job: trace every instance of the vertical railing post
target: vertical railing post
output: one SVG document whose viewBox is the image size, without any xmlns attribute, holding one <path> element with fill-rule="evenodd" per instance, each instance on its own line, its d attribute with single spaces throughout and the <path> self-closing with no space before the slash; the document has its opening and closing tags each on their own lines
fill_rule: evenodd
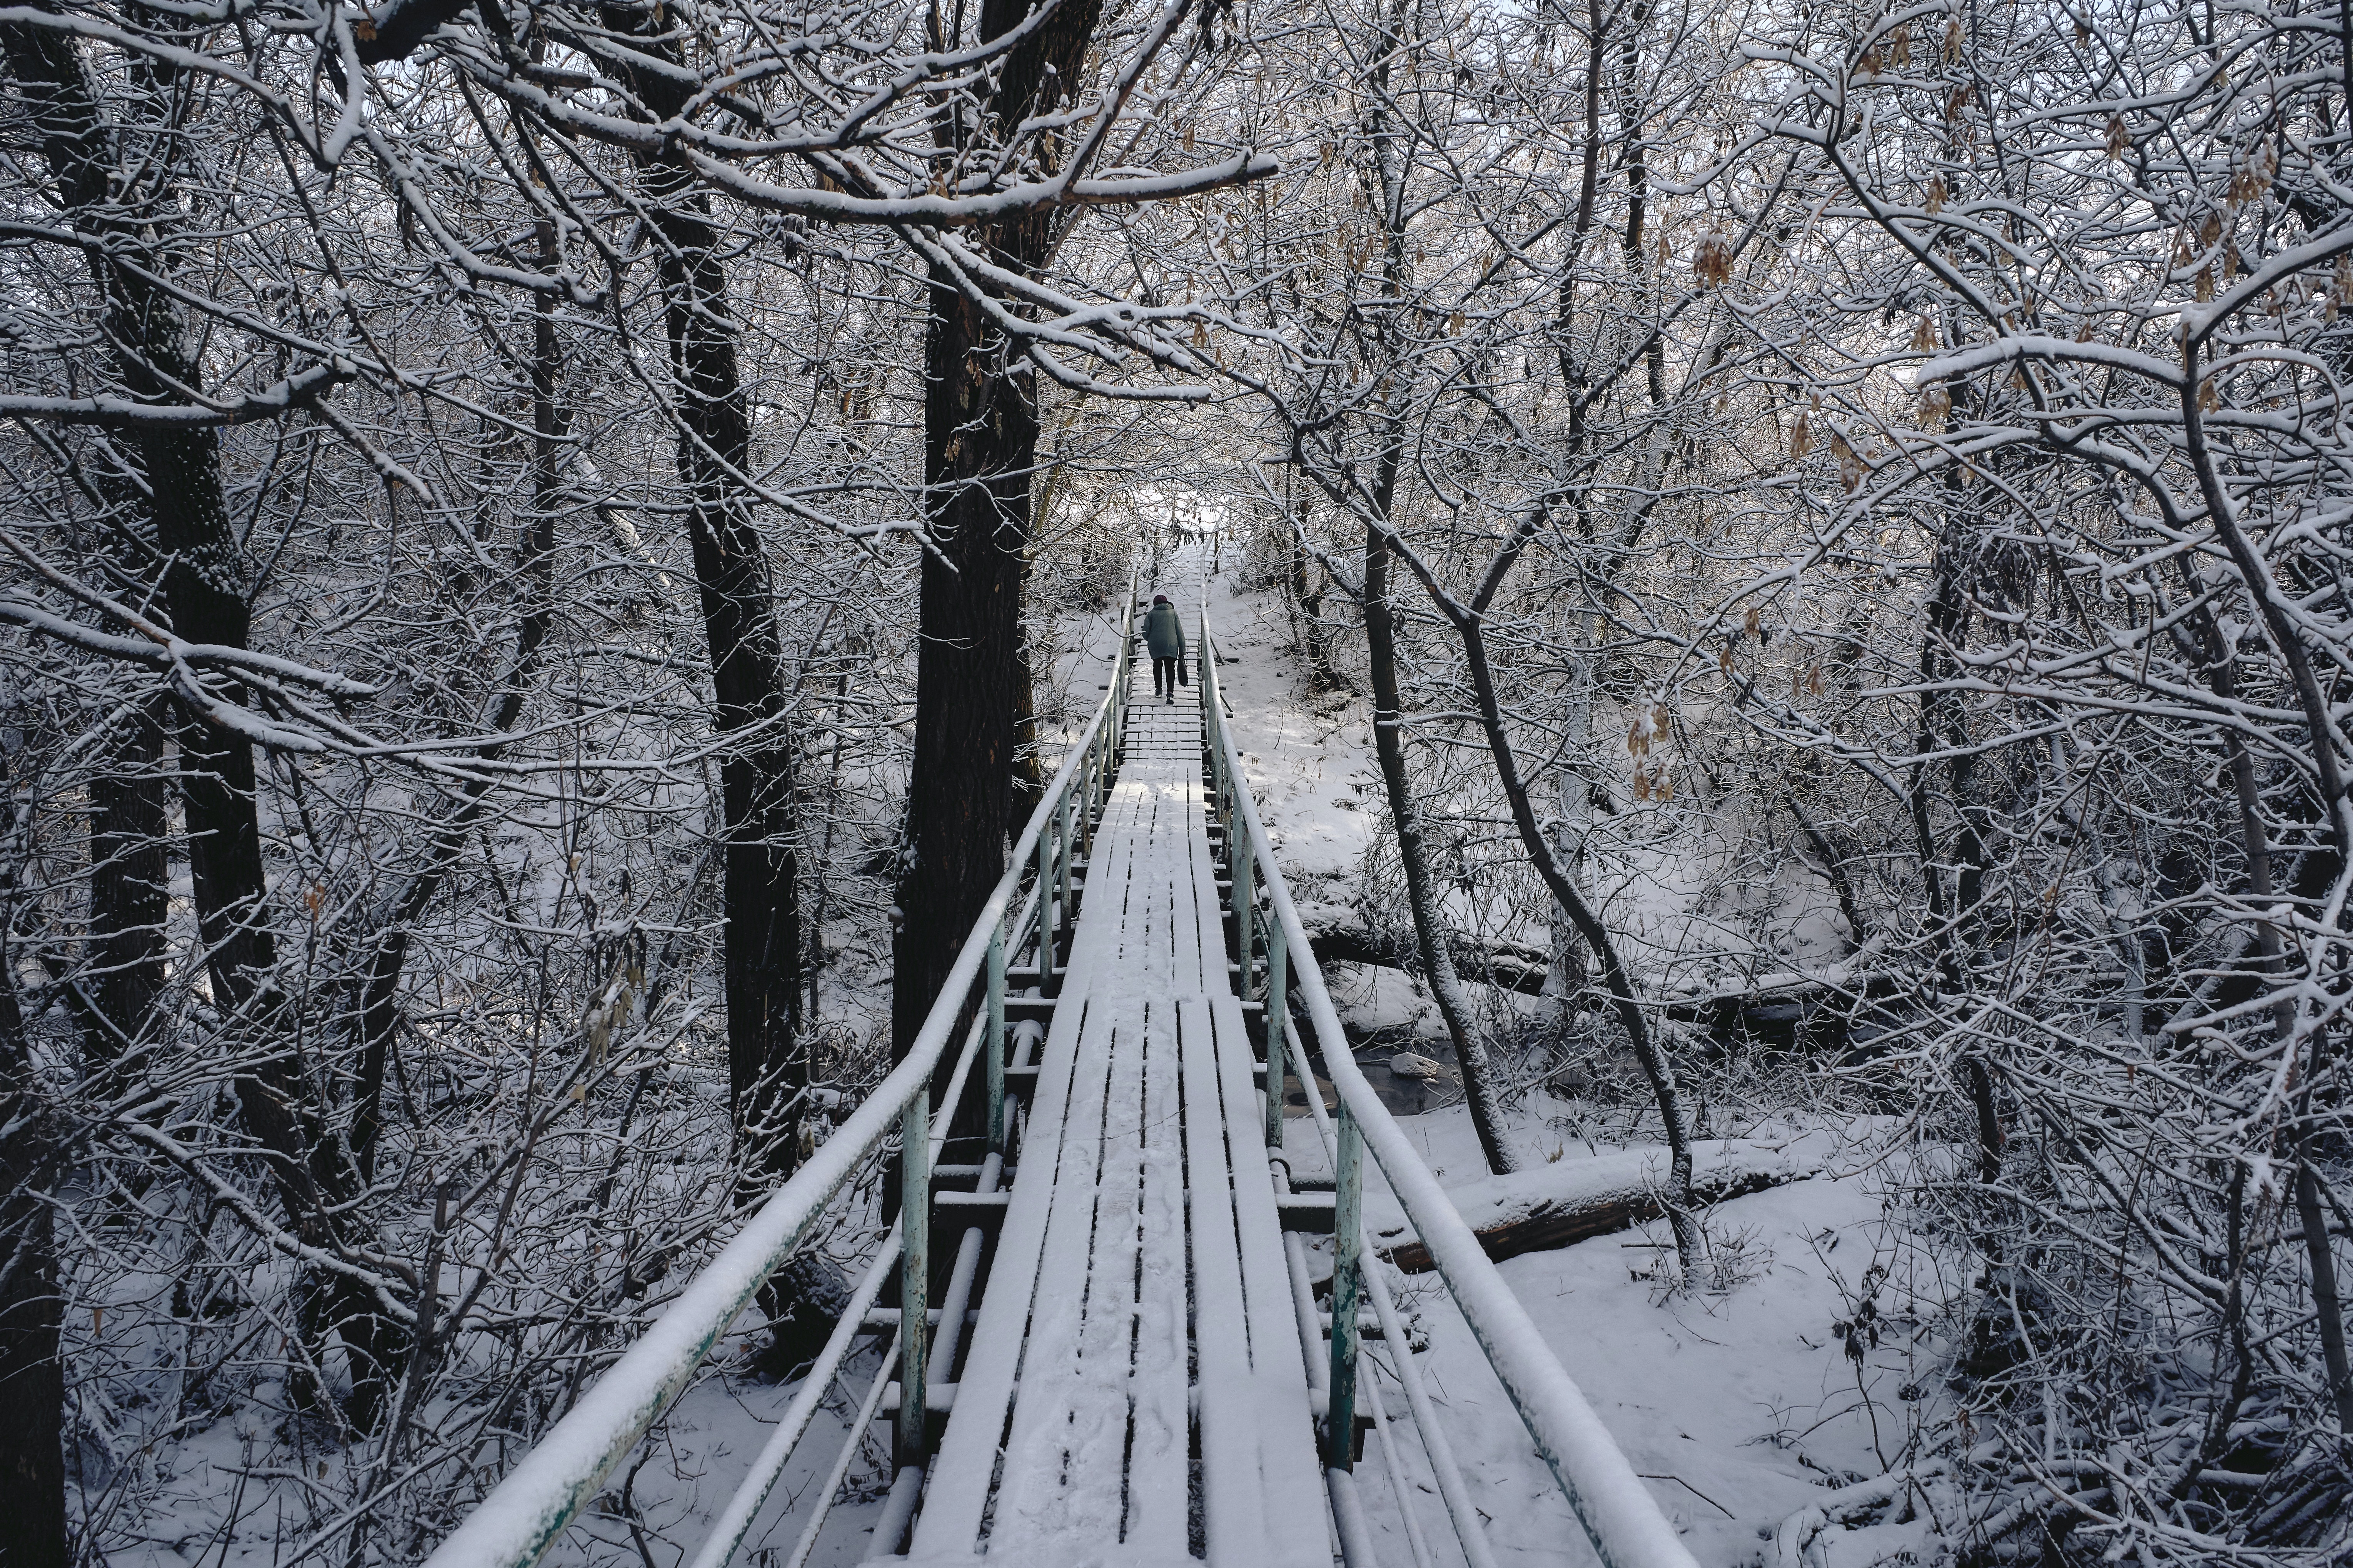
<svg viewBox="0 0 2353 1568">
<path fill-rule="evenodd" d="M 1209 753 L 1209 773 L 1214 811 L 1223 818 L 1227 809 L 1222 737 L 1217 723 L 1217 697 L 1213 667 L 1213 650 L 1205 635 L 1198 645 L 1202 680 L 1205 739 Z M 1230 822 L 1227 826 L 1229 854 L 1231 847 Z"/>
<path fill-rule="evenodd" d="M 1206 635 L 1200 639 L 1198 659 L 1202 673 L 1202 687 L 1206 737 L 1210 746 L 1213 776 L 1222 789 L 1225 775 L 1223 739 L 1215 668 L 1215 649 Z"/>
<path fill-rule="evenodd" d="M 923 1464 L 925 1456 L 926 1398 L 925 1375 L 928 1354 L 928 1258 L 930 1175 L 930 1091 L 928 1083 L 911 1097 L 902 1113 L 902 1187 L 901 1394 L 896 1423 L 896 1467 L 901 1469 Z"/>
<path fill-rule="evenodd" d="M 1103 765 L 1106 728 L 1099 726 L 1083 769 L 1084 789 L 1084 807 L 1081 814 L 1082 848 L 1092 860 L 1102 799 L 1102 788 L 1105 775 Z"/>
<path fill-rule="evenodd" d="M 1123 742 L 1134 647 L 1133 612 L 1133 593 L 1128 614 L 1123 625 L 1113 676 L 1113 701 L 1110 714 L 1114 756 Z"/>
<path fill-rule="evenodd" d="M 1036 889 L 1036 936 L 1037 971 L 1040 995 L 1055 995 L 1053 978 L 1056 931 L 1054 850 L 1051 841 L 1055 817 L 1050 815 L 1041 825 L 1037 847 Z"/>
<path fill-rule="evenodd" d="M 1007 956 L 1002 920 L 992 930 L 987 962 L 987 1016 L 985 1042 L 987 1152 L 1003 1155 L 1007 1148 L 1004 1109 L 1007 1044 L 1005 1012 Z"/>
<path fill-rule="evenodd" d="M 1270 921 L 1268 927 L 1268 973 L 1263 1016 L 1266 1047 L 1266 1142 L 1278 1151 L 1283 1147 L 1282 1132 L 1286 1072 L 1287 972 L 1287 939 L 1280 921 Z"/>
<path fill-rule="evenodd" d="M 1076 808 L 1078 797 L 1076 790 L 1065 792 L 1057 817 L 1060 824 L 1059 842 L 1058 909 L 1060 923 L 1067 924 L 1071 921 L 1071 893 L 1078 821 Z"/>
<path fill-rule="evenodd" d="M 1226 816 L 1227 840 L 1230 871 L 1235 839 L 1237 815 L 1233 798 L 1233 772 L 1221 732 L 1215 752 L 1217 784 L 1221 807 Z"/>
<path fill-rule="evenodd" d="M 1335 1202 L 1335 1255 L 1331 1294 L 1330 1376 L 1325 1437 L 1325 1463 L 1328 1468 L 1353 1469 L 1360 1280 L 1362 1157 L 1361 1133 L 1344 1097 L 1336 1121 Z"/>
<path fill-rule="evenodd" d="M 1256 914 L 1253 872 L 1254 857 L 1247 839 L 1247 831 L 1238 810 L 1229 812 L 1229 833 L 1232 894 L 1240 965 L 1238 994 L 1244 1002 L 1253 998 Z M 1234 787 L 1241 787 L 1237 777 Z"/>
</svg>

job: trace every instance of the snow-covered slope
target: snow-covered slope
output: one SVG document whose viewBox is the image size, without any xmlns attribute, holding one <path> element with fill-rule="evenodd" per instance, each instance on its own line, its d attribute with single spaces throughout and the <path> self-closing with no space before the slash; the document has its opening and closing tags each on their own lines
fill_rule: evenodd
<svg viewBox="0 0 2353 1568">
<path fill-rule="evenodd" d="M 1867 1147 L 1786 1123 L 1752 1127 L 1748 1151 L 1783 1146 L 1786 1159 L 1820 1160 L 1826 1173 L 1719 1204 L 1707 1213 L 1712 1273 L 1688 1289 L 1675 1288 L 1672 1243 L 1663 1222 L 1503 1261 L 1499 1269 L 1704 1565 L 1734 1568 L 1757 1562 L 1773 1531 L 1839 1488 L 1898 1467 L 1933 1402 L 1928 1331 L 1936 1282 L 1883 1277 L 1895 1256 L 1883 1177 Z M 1504 1563 L 1591 1563 L 1573 1518 L 1436 1276 L 1398 1276 L 1430 1343 L 1418 1358 Z M 1477 1224 L 1512 1187 L 1545 1182 L 1486 1176 L 1464 1109 L 1458 1106 L 1404 1120 L 1405 1129 Z M 1547 1121 L 1540 1096 L 1515 1115 L 1511 1135 L 1521 1154 L 1562 1191 L 1613 1182 L 1629 1162 L 1662 1161 L 1662 1150 L 1593 1150 Z M 1862 1568 L 1928 1544 L 1926 1519 L 1822 1537 L 1818 1568 Z M 1376 1465 L 1363 1488 L 1399 1563 L 1409 1560 L 1393 1500 Z M 1854 1322 L 1867 1295 L 1880 1333 L 1857 1335 L 1852 1359 L 1840 1326 Z M 1368 1217 L 1377 1229 L 1393 1201 L 1368 1194 Z M 1405 1415 L 1402 1396 L 1386 1377 L 1392 1415 Z M 1420 1518 L 1436 1523 L 1435 1498 L 1421 1496 Z"/>
<path fill-rule="evenodd" d="M 1712 1277 L 1678 1289 L 1667 1227 L 1661 1222 L 1503 1262 L 1502 1272 L 1704 1565 L 1736 1568 L 1770 1556 L 1775 1531 L 1840 1488 L 1899 1466 L 1930 1402 L 1926 1369 L 1935 1285 L 1883 1278 L 1895 1254 L 1883 1180 L 1867 1141 L 1884 1130 L 1781 1121 L 1718 1128 L 1744 1141 L 1714 1146 L 1720 1159 L 1761 1167 L 1820 1169 L 1824 1173 L 1720 1203 L 1705 1217 L 1714 1257 Z M 1383 806 L 1361 701 L 1314 700 L 1278 595 L 1249 590 L 1230 572 L 1210 584 L 1209 615 L 1231 661 L 1219 667 L 1244 766 L 1306 919 L 1354 923 L 1358 868 Z M 1591 1563 L 1581 1531 L 1436 1275 L 1395 1276 L 1430 1342 L 1419 1358 L 1504 1563 Z M 1582 1110 L 1536 1091 L 1514 1108 L 1510 1135 L 1534 1174 L 1490 1178 L 1461 1104 L 1402 1118 L 1403 1126 L 1475 1226 L 1537 1201 L 1617 1185 L 1666 1163 L 1662 1146 L 1588 1143 Z M 1352 1028 L 1388 1028 L 1425 1038 L 1440 1031 L 1422 993 L 1400 971 L 1349 964 L 1332 978 Z M 1861 1568 L 1926 1547 L 1926 1519 L 1821 1536 L 1816 1568 Z M 1381 1465 L 1368 1451 L 1363 1484 L 1388 1561 L 1412 1561 Z M 1407 1426 L 1397 1430 L 1419 1518 L 1442 1535 L 1442 1514 Z M 1883 1331 L 1852 1360 L 1838 1325 L 1852 1322 L 1866 1294 Z M 1288 1142 L 1302 1171 L 1328 1170 L 1306 1119 L 1293 1118 Z M 1376 1229 L 1397 1210 L 1375 1182 L 1366 1205 Z M 1406 1415 L 1402 1394 L 1384 1377 L 1392 1415 Z"/>
</svg>

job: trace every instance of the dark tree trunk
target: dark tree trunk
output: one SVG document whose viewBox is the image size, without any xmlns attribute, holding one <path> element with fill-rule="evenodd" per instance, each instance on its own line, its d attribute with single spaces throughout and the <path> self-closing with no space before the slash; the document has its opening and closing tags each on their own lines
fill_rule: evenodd
<svg viewBox="0 0 2353 1568">
<path fill-rule="evenodd" d="M 1050 782 L 1043 765 L 1037 731 L 1036 698 L 1037 669 L 1032 635 L 1017 635 L 1012 693 L 1015 750 L 1008 818 L 1008 831 L 1016 831 L 1034 813 Z M 1018 603 L 1026 603 L 1029 569 L 1026 552 Z"/>
<path fill-rule="evenodd" d="M 699 213 L 681 218 L 674 208 L 665 228 L 692 244 L 665 257 L 661 265 L 673 358 L 690 435 L 680 439 L 680 462 L 694 499 L 688 521 L 713 672 L 714 727 L 723 734 L 758 727 L 759 733 L 720 763 L 723 820 L 724 977 L 728 1005 L 730 1079 L 736 1129 L 753 1167 L 778 1179 L 790 1173 L 797 1148 L 789 1113 L 805 1075 L 794 1054 L 799 1027 L 800 956 L 794 753 L 787 724 L 781 638 L 776 626 L 764 548 L 736 478 L 749 466 L 750 427 L 737 375 L 732 324 L 724 326 L 724 279 L 708 218 Z"/>
<path fill-rule="evenodd" d="M 1012 820 L 1023 666 L 1019 640 L 1021 590 L 1030 525 L 1030 476 L 1040 432 L 1032 374 L 1008 363 L 1008 346 L 949 277 L 934 270 L 926 347 L 925 467 L 927 522 L 938 552 L 926 552 L 922 562 L 916 724 L 894 950 L 893 1057 L 902 1057 L 922 1027 L 956 952 L 1005 868 L 1006 843 Z M 1046 24 L 1008 56 L 987 115 L 997 135 L 1008 135 L 1031 112 L 1047 81 L 1078 82 L 1101 8 L 1100 0 L 1064 0 Z M 1007 267 L 1035 269 L 1051 247 L 1053 213 L 1040 210 L 1005 220 L 975 236 Z M 1023 0 L 986 0 L 979 22 L 982 39 L 999 37 L 1025 18 Z"/>
<path fill-rule="evenodd" d="M 827 959 L 823 925 L 828 914 L 828 879 L 833 863 L 834 832 L 839 815 L 838 806 L 845 741 L 849 721 L 846 703 L 850 674 L 846 665 L 837 675 L 834 700 L 834 733 L 824 797 L 827 814 L 824 836 L 815 864 L 813 909 L 810 913 L 805 968 L 807 991 L 807 1012 L 813 1019 L 818 1013 L 820 982 Z"/>
<path fill-rule="evenodd" d="M 1859 948 L 1866 938 L 1866 927 L 1859 900 L 1842 858 L 1836 847 L 1807 813 L 1793 790 L 1784 795 L 1784 801 L 1810 850 L 1819 861 L 1825 877 L 1831 881 L 1848 927 L 1850 948 Z"/>
<path fill-rule="evenodd" d="M 1957 805 L 1963 810 L 1963 827 L 1950 857 L 1959 871 L 1952 900 L 1947 897 L 1929 809 L 1925 763 L 1915 763 L 1907 779 L 1908 803 L 1944 989 L 1956 994 L 1966 987 L 1962 936 L 1973 926 L 1975 907 L 1981 897 L 1983 848 L 1968 805 L 1975 778 L 1965 755 L 1955 759 L 1949 776 Z M 1916 750 L 1922 754 L 1964 741 L 1965 721 L 1952 696 L 1935 689 L 1935 683 L 1949 678 L 1956 653 L 1966 637 L 1966 604 L 1956 578 L 1957 541 L 1941 542 L 1919 661 L 1923 691 Z M 1961 1072 L 1977 1123 L 1980 1176 L 1989 1183 L 1999 1177 L 2007 1141 L 1991 1067 L 1974 1050 L 1962 1058 Z M 1958 497 L 1953 496 L 1953 516 L 1962 513 Z"/>
<path fill-rule="evenodd" d="M 256 763 L 249 743 L 184 705 L 174 722 L 182 765 L 182 791 L 196 912 L 217 1010 L 256 1041 L 235 1084 L 240 1111 L 292 1223 L 324 1242 L 335 1237 L 330 1212 L 356 1195 L 354 1175 L 327 1137 L 293 1050 L 271 1041 L 283 1026 L 255 793 Z M 86 229 L 105 235 L 142 262 L 135 271 L 90 252 L 119 376 L 134 399 L 163 403 L 203 386 L 202 367 L 190 357 L 178 304 L 153 279 L 178 270 L 172 237 L 179 209 L 168 162 L 148 164 L 150 181 L 118 191 L 116 136 L 73 37 L 56 29 L 23 23 L 0 26 L 0 43 L 52 177 L 51 198 Z M 223 493 L 217 437 L 211 430 L 161 428 L 140 431 L 134 446 L 145 475 L 155 547 L 166 562 L 163 599 L 175 634 L 188 641 L 246 647 L 250 628 L 240 551 Z M 352 1420 L 364 1427 L 381 1408 L 385 1363 L 393 1350 L 364 1288 L 339 1276 L 328 1288 L 332 1314 L 350 1325 L 344 1336 L 353 1368 Z M 242 689 L 222 681 L 216 694 L 234 702 Z"/>
<path fill-rule="evenodd" d="M 989 363 L 980 312 L 946 281 L 934 278 L 928 352 L 925 434 L 928 521 L 938 552 L 925 552 L 921 569 L 916 721 L 894 955 L 893 1057 L 902 1058 L 920 1030 L 959 947 L 1004 868 L 1014 791 L 1021 676 L 1018 617 L 1029 518 L 1027 469 L 1039 429 L 1027 375 Z"/>
<path fill-rule="evenodd" d="M 1434 608 L 1451 624 L 1461 645 L 1482 727 L 1514 827 L 1535 869 L 1595 957 L 1600 978 L 1653 1092 L 1672 1157 L 1671 1168 L 1672 1199 L 1665 1205 L 1687 1280 L 1704 1257 L 1704 1242 L 1692 1203 L 1694 1160 L 1689 1121 L 1682 1104 L 1675 1067 L 1661 1031 L 1645 1015 L 1642 997 L 1607 927 L 1573 879 L 1533 807 L 1498 698 L 1483 632 L 1490 606 L 1546 517 L 1543 508 L 1531 509 L 1491 563 L 1467 605 L 1457 602 L 1409 555 L 1400 556 L 1420 583 Z"/>
<path fill-rule="evenodd" d="M 794 1108 L 807 1074 L 797 1050 L 802 979 L 795 756 L 788 723 L 782 638 L 776 623 L 764 541 L 752 518 L 750 416 L 740 377 L 721 240 L 709 199 L 686 169 L 648 155 L 637 166 L 659 246 L 658 266 L 679 418 L 678 468 L 691 497 L 688 525 L 713 677 L 713 726 L 722 735 L 754 731 L 724 754 L 720 766 L 723 833 L 724 981 L 728 1009 L 731 1101 L 750 1195 L 765 1193 L 791 1171 L 797 1151 Z M 651 34 L 659 15 L 607 10 L 607 26 L 634 35 L 633 47 L 667 62 L 681 58 L 675 36 Z M 687 90 L 673 78 L 644 69 L 631 72 L 631 86 L 650 112 L 665 120 L 685 111 Z"/>
<path fill-rule="evenodd" d="M 2314 1028 L 2309 1063 L 2299 1085 L 2296 1106 L 2300 1131 L 2295 1197 L 2304 1236 L 2324 1368 L 2341 1431 L 2353 1431 L 2353 1357 L 2349 1359 L 2336 1264 L 2314 1167 L 2311 1095 L 2326 1067 L 2327 1028 Z M 2275 894 L 2272 858 L 2253 762 L 2241 736 L 2226 731 L 2225 745 L 2239 815 L 2250 901 L 2261 908 L 2270 905 Z M 2206 587 L 2189 561 L 2176 562 L 2190 602 L 2198 606 L 2190 617 L 2185 649 L 2203 668 L 2208 683 L 2225 704 L 2238 697 L 2232 653 L 2205 598 Z M 2257 921 L 2250 937 L 2260 968 L 2276 972 L 2284 956 L 2282 933 L 2269 921 Z M 2296 1017 L 2294 1003 L 2284 997 L 2274 1009 L 2275 1034 L 2285 1044 L 2292 1044 Z"/>
<path fill-rule="evenodd" d="M 0 1516 L 9 1522 L 0 1533 L 0 1568 L 64 1568 L 69 1560 L 61 1439 L 65 1393 L 59 1346 L 62 1310 L 51 1217 L 46 1193 L 33 1187 L 20 1166 L 35 1152 L 34 1143 L 14 1125 L 16 1097 L 0 1089 L 11 1152 L 0 1160 L 0 1179 L 8 1188 L 0 1198 L 0 1244 L 7 1252 L 0 1261 Z"/>
<path fill-rule="evenodd" d="M 1420 964 L 1453 1046 L 1473 1126 L 1490 1173 L 1502 1175 L 1518 1167 L 1503 1131 L 1501 1107 L 1490 1058 L 1453 966 L 1450 936 L 1428 866 L 1427 842 L 1406 763 L 1396 650 L 1396 615 L 1389 597 L 1391 532 L 1403 448 L 1403 424 L 1394 405 L 1383 414 L 1380 448 L 1368 504 L 1362 578 L 1374 736 L 1403 870 Z M 1393 306 L 1401 301 L 1407 266 L 1403 172 L 1395 163 L 1383 110 L 1376 110 L 1374 147 L 1378 204 L 1387 232 L 1381 289 Z M 1388 75 L 1387 60 L 1404 46 L 1405 6 L 1395 5 L 1385 28 L 1384 60 L 1374 75 L 1385 99 Z M 1391 310 L 1373 330 L 1387 360 L 1401 357 L 1402 344 L 1388 339 L 1404 312 Z"/>
<path fill-rule="evenodd" d="M 153 713 L 143 705 L 128 718 L 100 772 L 91 779 L 90 934 L 85 961 L 90 978 L 79 987 L 77 1000 L 92 1063 L 109 1060 L 141 1039 L 164 985 L 168 781 L 164 772 L 164 731 Z"/>
<path fill-rule="evenodd" d="M 1299 647 L 1309 661 L 1313 687 L 1319 691 L 1345 691 L 1350 686 L 1333 661 L 1330 631 L 1324 620 L 1324 588 L 1311 582 L 1310 561 L 1304 533 L 1305 517 L 1295 510 L 1286 516 L 1286 525 L 1291 529 L 1289 589 L 1300 624 Z"/>
<path fill-rule="evenodd" d="M 55 1131 L 36 1082 L 30 1047 L 13 983 L 14 959 L 0 929 L 0 1568 L 65 1568 L 69 1561 L 62 1442 L 65 1390 L 59 1348 L 62 1310 L 49 1193 L 56 1178 Z M 0 869 L 0 892 L 14 876 Z"/>
</svg>

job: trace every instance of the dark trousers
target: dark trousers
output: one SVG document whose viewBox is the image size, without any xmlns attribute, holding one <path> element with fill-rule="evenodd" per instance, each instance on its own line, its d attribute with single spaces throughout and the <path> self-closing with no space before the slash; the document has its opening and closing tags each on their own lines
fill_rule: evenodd
<svg viewBox="0 0 2353 1568">
<path fill-rule="evenodd" d="M 1177 673 L 1180 658 L 1162 658 L 1155 656 L 1152 661 L 1154 668 L 1154 687 L 1155 695 L 1174 695 L 1178 684 Z"/>
</svg>

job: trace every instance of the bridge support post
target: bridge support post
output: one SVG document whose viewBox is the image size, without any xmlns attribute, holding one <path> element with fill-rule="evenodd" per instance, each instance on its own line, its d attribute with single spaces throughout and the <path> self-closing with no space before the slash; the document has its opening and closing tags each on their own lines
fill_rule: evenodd
<svg viewBox="0 0 2353 1568">
<path fill-rule="evenodd" d="M 1107 715 L 1107 727 L 1111 739 L 1111 756 L 1115 759 L 1123 744 L 1131 671 L 1134 658 L 1134 635 L 1125 634 L 1115 656 L 1112 697 Z M 1128 610 L 1128 619 L 1132 624 L 1134 607 L 1132 601 Z"/>
<path fill-rule="evenodd" d="M 1222 746 L 1217 743 L 1219 737 L 1215 709 L 1216 692 L 1205 679 L 1203 694 L 1210 756 L 1210 774 L 1212 793 L 1221 825 L 1226 830 L 1228 853 L 1230 858 L 1232 846 L 1231 809 Z"/>
<path fill-rule="evenodd" d="M 1054 979 L 1055 941 L 1058 923 L 1055 909 L 1054 850 L 1051 841 L 1055 818 L 1050 816 L 1041 826 L 1037 844 L 1036 889 L 1036 921 L 1037 969 L 1040 995 L 1057 995 L 1058 987 Z"/>
<path fill-rule="evenodd" d="M 1344 1097 L 1336 1119 L 1335 1264 L 1331 1296 L 1330 1375 L 1324 1443 L 1326 1468 L 1346 1471 L 1354 1468 L 1355 1429 L 1362 1228 L 1361 1209 L 1363 1146 L 1361 1133 Z"/>
<path fill-rule="evenodd" d="M 1280 921 L 1271 921 L 1268 928 L 1268 970 L 1263 1022 L 1265 1033 L 1266 1088 L 1265 1130 L 1267 1145 L 1280 1152 L 1283 1147 L 1283 1118 L 1287 1069 L 1287 939 Z"/>
<path fill-rule="evenodd" d="M 1082 771 L 1082 784 L 1084 794 L 1084 805 L 1081 813 L 1082 848 L 1092 863 L 1105 773 L 1104 766 L 1104 731 L 1098 730 L 1096 739 L 1092 744 Z"/>
<path fill-rule="evenodd" d="M 902 1111 L 902 1170 L 901 1202 L 902 1255 L 900 1398 L 894 1433 L 895 1466 L 901 1471 L 924 1464 L 927 1420 L 925 1379 L 928 1356 L 928 1246 L 930 1225 L 930 1094 L 928 1084 L 913 1095 Z"/>
<path fill-rule="evenodd" d="M 1234 911 L 1240 969 L 1238 993 L 1242 1001 L 1253 1000 L 1254 982 L 1255 917 L 1254 856 L 1248 843 L 1233 843 L 1229 855 L 1231 869 L 1231 895 Z M 1229 813 L 1229 822 L 1239 821 L 1238 814 Z"/>
<path fill-rule="evenodd" d="M 992 930 L 987 958 L 986 988 L 987 1020 L 984 1045 L 986 1069 L 987 1152 L 1002 1156 L 1006 1151 L 1005 1104 L 1005 1079 L 1007 1047 L 1005 1009 L 1007 959 L 1002 920 Z"/>
<path fill-rule="evenodd" d="M 1066 794 L 1059 812 L 1058 929 L 1073 923 L 1071 890 L 1077 830 L 1079 826 L 1078 792 L 1074 789 Z"/>
</svg>

